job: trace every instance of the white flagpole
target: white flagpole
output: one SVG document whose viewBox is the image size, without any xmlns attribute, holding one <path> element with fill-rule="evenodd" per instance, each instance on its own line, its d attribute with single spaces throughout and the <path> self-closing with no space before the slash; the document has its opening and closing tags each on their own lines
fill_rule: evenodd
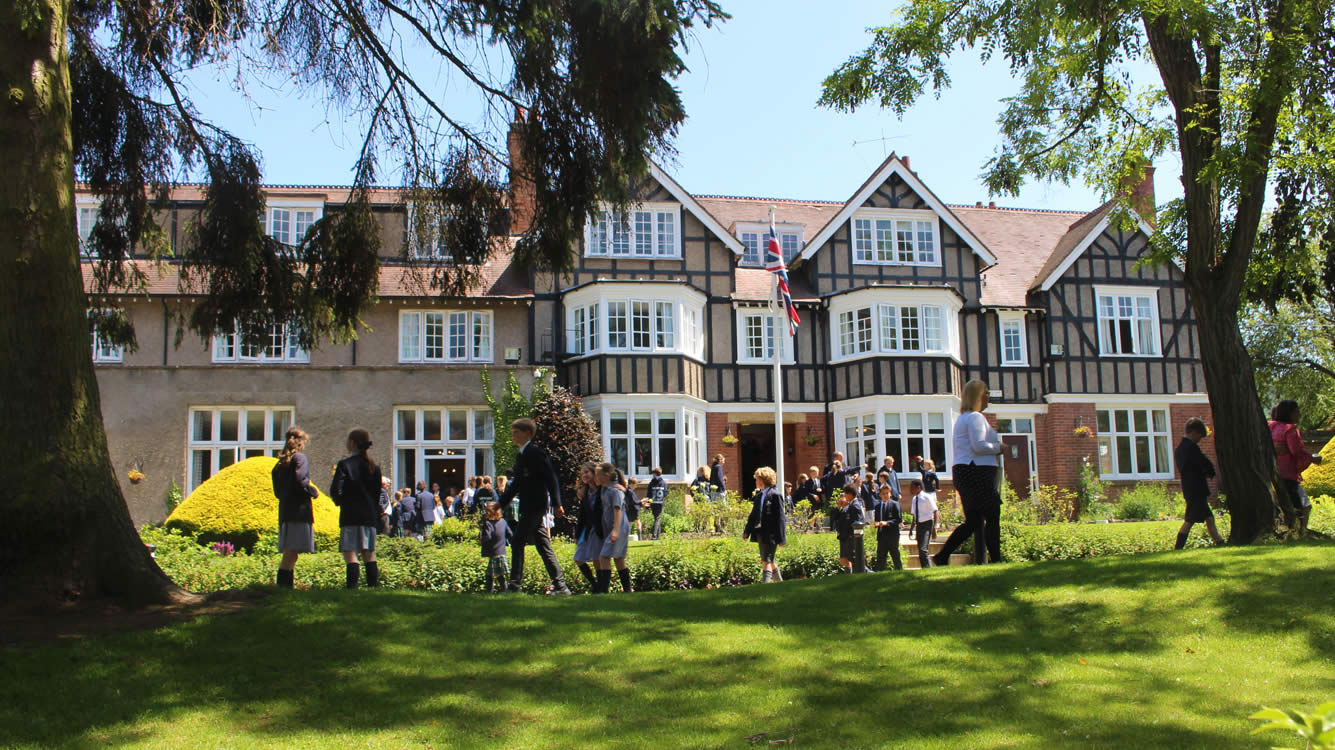
<svg viewBox="0 0 1335 750">
<path fill-rule="evenodd" d="M 775 469 L 777 477 L 777 489 L 782 499 L 784 495 L 784 485 L 785 479 L 784 468 L 785 448 L 783 430 L 783 383 L 781 369 L 781 360 L 785 341 L 782 331 L 788 330 L 786 317 L 781 319 L 780 313 L 778 279 L 777 273 L 772 273 L 772 291 L 770 301 L 770 307 L 774 327 L 773 368 L 773 386 L 775 430 Z M 772 205 L 769 210 L 771 229 L 774 225 L 776 208 Z M 778 250 L 782 256 L 782 245 Z M 782 314 L 788 314 L 785 309 Z"/>
</svg>

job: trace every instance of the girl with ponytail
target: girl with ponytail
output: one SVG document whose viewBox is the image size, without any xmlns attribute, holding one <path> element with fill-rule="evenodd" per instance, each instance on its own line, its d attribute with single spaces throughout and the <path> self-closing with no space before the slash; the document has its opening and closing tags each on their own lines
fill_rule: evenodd
<svg viewBox="0 0 1335 750">
<path fill-rule="evenodd" d="M 382 479 L 380 468 L 368 454 L 372 443 L 367 430 L 356 428 L 349 432 L 346 446 L 349 455 L 337 463 L 330 489 L 331 499 L 340 506 L 340 549 L 346 562 L 347 588 L 357 588 L 360 577 L 359 557 L 366 566 L 368 586 L 378 586 L 379 573 L 375 555 L 376 528 L 379 520 L 379 502 Z"/>
<path fill-rule="evenodd" d="M 309 479 L 309 463 L 304 453 L 309 439 L 308 434 L 295 425 L 286 430 L 284 447 L 272 472 L 273 489 L 278 501 L 278 547 L 283 556 L 275 579 L 278 587 L 293 588 L 295 564 L 300 553 L 315 553 L 312 499 L 319 494 Z"/>
</svg>

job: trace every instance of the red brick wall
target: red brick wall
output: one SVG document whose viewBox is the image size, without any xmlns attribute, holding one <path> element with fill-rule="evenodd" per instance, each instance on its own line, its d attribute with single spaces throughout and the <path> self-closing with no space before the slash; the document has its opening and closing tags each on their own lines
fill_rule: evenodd
<svg viewBox="0 0 1335 750">
<path fill-rule="evenodd" d="M 1094 403 L 1075 404 L 1061 403 L 1049 405 L 1047 414 L 1036 415 L 1035 428 L 1039 482 L 1044 485 L 1056 485 L 1074 490 L 1078 488 L 1082 459 L 1097 460 L 1097 439 L 1093 437 L 1079 437 L 1074 434 L 1078 426 L 1088 426 L 1092 432 L 1097 427 Z"/>
<path fill-rule="evenodd" d="M 726 484 L 732 489 L 737 489 L 740 485 L 738 472 L 740 471 L 740 445 L 725 446 L 721 440 L 729 429 L 734 437 L 739 436 L 739 424 L 730 420 L 729 414 L 719 413 L 707 413 L 706 420 L 705 466 L 711 466 L 714 455 L 722 453 L 725 459 L 724 468 Z M 693 478 L 697 467 L 692 467 L 689 475 Z"/>
<path fill-rule="evenodd" d="M 800 473 L 809 473 L 808 469 L 813 465 L 823 470 L 828 461 L 830 449 L 825 424 L 825 416 L 823 412 L 807 412 L 805 416 L 805 422 L 794 425 L 794 453 L 785 459 L 785 472 L 788 476 L 787 481 L 796 483 L 796 476 Z M 815 445 L 807 445 L 808 429 L 816 439 Z"/>
</svg>

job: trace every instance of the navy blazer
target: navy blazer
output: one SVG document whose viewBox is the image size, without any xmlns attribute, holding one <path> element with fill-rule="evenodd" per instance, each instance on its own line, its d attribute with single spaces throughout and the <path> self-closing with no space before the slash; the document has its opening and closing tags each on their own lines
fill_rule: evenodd
<svg viewBox="0 0 1335 750">
<path fill-rule="evenodd" d="M 377 526 L 379 521 L 379 500 L 382 483 L 381 471 L 378 465 L 372 464 L 363 454 L 354 454 L 341 460 L 335 468 L 335 474 L 331 482 L 330 496 L 340 507 L 339 527 L 360 526 Z"/>
<path fill-rule="evenodd" d="M 545 516 L 549 508 L 549 498 L 551 506 L 561 506 L 558 478 L 545 450 L 530 440 L 517 455 L 514 468 L 514 478 L 510 481 L 500 502 L 503 507 L 510 506 L 518 496 L 520 514 L 525 518 Z"/>
<path fill-rule="evenodd" d="M 865 509 L 860 500 L 854 500 L 842 509 L 836 507 L 832 512 L 833 523 L 838 539 L 852 538 L 856 525 L 863 523 L 865 518 Z"/>
<path fill-rule="evenodd" d="M 482 557 L 490 558 L 501 557 L 505 555 L 506 545 L 512 537 L 512 533 L 504 518 L 496 520 L 486 520 L 481 529 L 479 538 Z"/>
<path fill-rule="evenodd" d="M 899 531 L 899 527 L 903 520 L 902 511 L 899 501 L 895 499 L 885 502 L 878 499 L 872 504 L 868 504 L 868 510 L 871 511 L 873 520 L 877 522 L 890 522 L 890 526 L 877 528 L 878 534 L 892 532 L 897 535 Z"/>
<path fill-rule="evenodd" d="M 435 503 L 434 494 L 429 490 L 424 490 L 416 494 L 416 506 L 419 519 L 424 523 L 433 524 L 435 519 L 434 515 Z"/>
<path fill-rule="evenodd" d="M 313 523 L 313 514 L 312 499 L 319 494 L 315 487 L 310 483 L 308 461 L 303 453 L 297 452 L 292 455 L 287 464 L 276 464 L 272 472 L 272 480 L 279 503 L 279 523 L 296 522 Z"/>
<path fill-rule="evenodd" d="M 889 474 L 887 483 L 890 485 L 893 499 L 898 500 L 901 496 L 901 488 L 897 471 L 893 470 L 889 470 L 888 474 Z M 879 471 L 887 471 L 884 467 Z"/>
<path fill-rule="evenodd" d="M 743 532 L 743 537 L 757 543 L 778 544 L 786 543 L 786 520 L 783 499 L 774 487 L 757 489 L 753 497 L 753 506 Z"/>
<path fill-rule="evenodd" d="M 723 465 L 719 463 L 715 463 L 711 466 L 710 475 L 710 484 L 716 486 L 719 492 L 726 492 L 726 486 Z"/>
<path fill-rule="evenodd" d="M 1175 460 L 1180 472 L 1182 483 L 1182 491 L 1185 498 L 1197 500 L 1208 499 L 1210 493 L 1208 478 L 1215 476 L 1215 469 L 1211 461 L 1204 454 L 1196 442 L 1184 437 L 1175 450 Z"/>
</svg>

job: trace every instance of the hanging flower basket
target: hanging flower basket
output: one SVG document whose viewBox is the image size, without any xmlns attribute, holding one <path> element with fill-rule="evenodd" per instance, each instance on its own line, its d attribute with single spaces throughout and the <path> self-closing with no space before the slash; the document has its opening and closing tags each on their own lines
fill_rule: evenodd
<svg viewBox="0 0 1335 750">
<path fill-rule="evenodd" d="M 146 476 L 143 472 L 137 469 L 131 469 L 127 475 L 132 484 L 138 484 L 144 480 Z"/>
<path fill-rule="evenodd" d="M 729 434 L 725 435 L 721 438 L 722 445 L 730 447 L 738 444 L 739 440 L 736 436 Z"/>
<path fill-rule="evenodd" d="M 817 434 L 811 433 L 813 434 L 808 434 L 805 438 L 806 445 L 813 447 L 819 444 L 820 438 Z"/>
<path fill-rule="evenodd" d="M 1095 433 L 1091 427 L 1087 425 L 1082 425 L 1074 429 L 1073 434 L 1076 437 L 1088 438 L 1093 437 Z"/>
</svg>

